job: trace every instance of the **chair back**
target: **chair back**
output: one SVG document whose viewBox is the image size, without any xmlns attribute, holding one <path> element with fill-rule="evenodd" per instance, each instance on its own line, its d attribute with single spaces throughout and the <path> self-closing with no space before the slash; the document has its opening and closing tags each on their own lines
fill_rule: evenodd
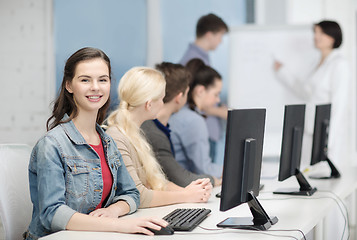
<svg viewBox="0 0 357 240">
<path fill-rule="evenodd" d="M 28 175 L 28 167 L 31 151 L 32 150 L 30 146 L 22 144 L 0 144 L 0 212 L 1 220 L 5 233 L 5 240 L 22 239 L 22 235 L 27 229 L 30 223 L 32 214 L 32 204 L 30 198 Z"/>
</svg>

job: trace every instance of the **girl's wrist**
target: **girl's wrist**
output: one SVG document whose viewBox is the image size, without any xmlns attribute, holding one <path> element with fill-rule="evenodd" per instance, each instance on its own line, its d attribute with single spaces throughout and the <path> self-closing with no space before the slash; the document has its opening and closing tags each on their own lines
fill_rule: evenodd
<svg viewBox="0 0 357 240">
<path fill-rule="evenodd" d="M 108 207 L 112 208 L 111 210 L 115 211 L 117 216 L 119 217 L 125 215 L 130 211 L 130 207 L 129 206 L 125 201 L 121 200 L 120 200 L 114 204 Z"/>
<path fill-rule="evenodd" d="M 183 196 L 184 202 L 188 203 L 186 202 L 190 202 L 190 196 L 191 194 L 189 190 L 185 188 L 183 192 L 182 190 L 182 193 L 184 197 Z"/>
</svg>

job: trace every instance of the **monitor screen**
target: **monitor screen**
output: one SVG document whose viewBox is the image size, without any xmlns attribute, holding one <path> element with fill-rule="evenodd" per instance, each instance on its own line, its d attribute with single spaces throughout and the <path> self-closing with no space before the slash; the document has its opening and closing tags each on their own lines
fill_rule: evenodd
<svg viewBox="0 0 357 240">
<path fill-rule="evenodd" d="M 326 176 L 327 175 L 311 175 L 308 177 L 315 179 L 322 179 L 339 178 L 341 174 L 337 169 L 328 156 L 328 144 L 329 134 L 330 122 L 331 108 L 331 104 L 325 104 L 323 105 L 317 105 L 315 113 L 315 121 L 313 139 L 311 159 L 311 165 L 314 165 L 322 161 L 326 161 L 331 169 L 331 174 Z"/>
<path fill-rule="evenodd" d="M 244 109 L 242 110 L 230 110 L 228 113 L 224 161 L 224 166 L 223 170 L 222 183 L 220 210 L 224 211 L 246 202 L 247 202 L 248 191 L 253 191 L 256 197 L 259 193 L 260 174 L 264 133 L 266 109 Z M 251 152 L 256 155 L 251 158 L 251 169 L 250 167 L 251 174 L 247 174 L 246 185 L 242 185 L 244 170 L 243 172 L 244 159 L 246 140 L 253 143 L 252 139 L 255 139 L 255 150 Z"/>
<path fill-rule="evenodd" d="M 323 161 L 327 158 L 328 140 L 329 125 L 330 119 L 331 108 L 331 104 L 328 104 L 324 105 L 318 105 L 316 106 L 315 117 L 315 121 L 313 139 L 312 150 L 311 161 L 311 165 L 313 165 L 321 161 Z"/>
<path fill-rule="evenodd" d="M 279 194 L 302 195 L 311 196 L 315 191 L 316 193 L 316 188 L 312 188 L 300 170 L 301 155 L 305 118 L 305 105 L 286 105 L 285 108 L 283 130 L 281 149 L 279 172 L 278 180 L 283 181 L 291 176 L 295 176 L 301 188 L 297 189 L 293 188 L 281 189 L 274 191 L 275 194 Z"/>
<path fill-rule="evenodd" d="M 254 218 L 250 218 L 242 220 L 242 218 L 229 218 L 216 225 L 220 227 L 230 227 L 246 229 L 256 229 L 265 230 L 278 221 L 276 217 L 271 219 L 266 213 L 256 198 L 259 193 L 260 178 L 265 124 L 266 109 L 243 109 L 241 110 L 230 110 L 228 114 L 226 134 L 225 152 L 220 206 L 220 211 L 225 211 L 244 203 L 248 203 L 251 211 Z"/>
<path fill-rule="evenodd" d="M 305 116 L 305 105 L 286 105 L 285 107 L 283 129 L 280 160 L 279 172 L 279 176 L 278 180 L 283 181 L 291 176 L 295 175 L 296 169 L 300 169 L 301 155 L 302 145 L 304 128 Z"/>
</svg>

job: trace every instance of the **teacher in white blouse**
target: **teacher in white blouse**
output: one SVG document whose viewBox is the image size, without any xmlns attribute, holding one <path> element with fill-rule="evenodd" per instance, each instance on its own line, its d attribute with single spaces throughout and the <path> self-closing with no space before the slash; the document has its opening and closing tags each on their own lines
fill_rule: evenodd
<svg viewBox="0 0 357 240">
<path fill-rule="evenodd" d="M 303 102 L 307 104 L 305 123 L 304 144 L 302 158 L 302 165 L 308 165 L 310 161 L 315 111 L 315 105 L 332 103 L 328 148 L 328 155 L 331 160 L 338 165 L 346 164 L 352 148 L 352 120 L 352 112 L 349 107 L 354 106 L 351 93 L 352 88 L 349 64 L 338 50 L 342 42 L 342 32 L 340 26 L 335 21 L 322 21 L 314 25 L 314 43 L 321 55 L 319 60 L 311 71 L 306 79 L 296 79 L 282 63 L 275 61 L 274 68 L 278 79 L 299 97 Z"/>
</svg>

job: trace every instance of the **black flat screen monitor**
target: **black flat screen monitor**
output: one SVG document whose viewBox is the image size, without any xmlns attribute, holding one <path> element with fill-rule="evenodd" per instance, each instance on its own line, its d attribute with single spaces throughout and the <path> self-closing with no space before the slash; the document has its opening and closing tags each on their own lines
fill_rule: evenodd
<svg viewBox="0 0 357 240">
<path fill-rule="evenodd" d="M 314 165 L 322 161 L 326 161 L 329 165 L 331 169 L 331 173 L 330 176 L 320 176 L 312 175 L 308 177 L 316 179 L 323 179 L 338 178 L 340 177 L 340 173 L 329 158 L 328 155 L 328 144 L 329 130 L 330 122 L 331 108 L 331 104 L 325 104 L 323 105 L 317 105 L 315 112 L 315 119 L 313 139 L 312 150 L 311 161 L 310 165 Z"/>
<path fill-rule="evenodd" d="M 220 211 L 225 211 L 244 203 L 248 203 L 251 212 L 253 217 L 240 218 L 236 217 L 227 219 L 216 225 L 219 227 L 227 227 L 245 229 L 265 230 L 278 221 L 276 217 L 270 218 L 265 211 L 257 199 L 259 191 L 262 155 L 266 109 L 244 109 L 242 110 L 229 110 L 227 122 L 226 137 L 224 163 L 222 185 L 220 204 Z"/>
<path fill-rule="evenodd" d="M 298 182 L 301 188 L 297 189 L 291 188 L 283 189 L 279 189 L 273 193 L 277 194 L 281 194 L 302 195 L 311 196 L 316 190 L 316 188 L 312 188 L 306 179 L 300 171 L 301 153 L 304 128 L 305 116 L 305 105 L 286 105 L 285 108 L 282 140 L 281 149 L 279 172 L 278 180 L 283 181 L 292 176 L 296 176 Z"/>
</svg>

